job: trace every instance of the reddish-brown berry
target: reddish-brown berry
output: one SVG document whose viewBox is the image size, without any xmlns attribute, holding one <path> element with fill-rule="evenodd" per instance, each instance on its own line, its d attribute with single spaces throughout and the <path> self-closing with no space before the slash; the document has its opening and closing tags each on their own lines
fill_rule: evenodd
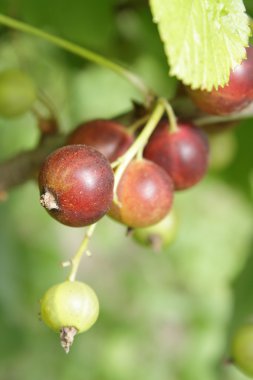
<svg viewBox="0 0 253 380">
<path fill-rule="evenodd" d="M 52 216 L 60 222 L 69 226 L 78 227 L 90 225 L 102 217 L 108 210 L 112 202 L 114 178 L 112 170 L 108 161 L 102 154 L 91 147 L 84 145 L 69 145 L 58 149 L 48 156 L 41 168 L 39 176 L 39 184 L 41 196 L 41 203 Z"/>
<path fill-rule="evenodd" d="M 135 160 L 129 164 L 120 180 L 117 190 L 117 195 L 119 204 L 113 203 L 109 213 L 110 216 L 122 223 L 132 227 L 146 227 L 161 221 L 169 211 L 172 205 L 173 195 L 173 185 L 171 179 L 162 168 L 150 161 L 146 160 Z"/>
<path fill-rule="evenodd" d="M 163 121 L 156 129 L 149 141 L 144 151 L 144 157 L 154 162 L 163 168 L 168 173 L 172 180 L 176 190 L 187 189 L 200 181 L 206 172 L 208 167 L 208 144 L 207 139 L 203 132 L 189 124 L 179 123 L 176 131 L 170 132 L 167 121 Z"/>
<path fill-rule="evenodd" d="M 85 144 L 93 147 L 99 151 L 111 162 L 117 159 L 119 156 L 123 155 L 133 142 L 133 136 L 119 123 L 115 121 L 107 120 L 92 120 L 92 121 L 79 125 L 72 133 L 67 141 L 68 144 Z"/>
<path fill-rule="evenodd" d="M 249 103 L 253 101 L 253 47 L 251 46 L 246 49 L 247 54 L 247 58 L 231 72 L 229 81 L 227 85 L 223 87 L 219 87 L 218 90 L 206 91 L 188 89 L 189 94 L 196 105 L 203 111 L 211 114 L 224 115 L 241 110 L 246 107 Z"/>
</svg>

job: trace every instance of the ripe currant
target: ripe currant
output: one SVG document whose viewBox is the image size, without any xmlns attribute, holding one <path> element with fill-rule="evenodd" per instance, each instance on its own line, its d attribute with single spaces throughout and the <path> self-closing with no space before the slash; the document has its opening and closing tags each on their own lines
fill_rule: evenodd
<svg viewBox="0 0 253 380">
<path fill-rule="evenodd" d="M 85 145 L 69 145 L 58 149 L 48 156 L 41 168 L 39 175 L 39 184 L 41 196 L 41 203 L 50 214 L 53 217 L 60 222 L 69 226 L 77 227 L 86 226 L 96 222 L 99 219 L 107 212 L 112 202 L 113 192 L 114 176 L 108 160 L 99 152 L 93 148 Z"/>
<path fill-rule="evenodd" d="M 164 170 L 154 163 L 149 160 L 133 160 L 126 169 L 121 178 L 117 188 L 117 195 L 119 204 L 114 202 L 109 212 L 109 215 L 120 222 L 131 227 L 145 227 L 159 222 L 171 209 L 173 197 L 173 185 L 171 180 Z"/>
<path fill-rule="evenodd" d="M 228 84 L 223 87 L 218 88 L 218 90 L 206 91 L 188 89 L 189 94 L 196 105 L 203 111 L 211 114 L 224 115 L 239 111 L 247 106 L 251 102 L 253 101 L 253 47 L 251 46 L 246 49 L 246 59 L 231 72 Z"/>
<path fill-rule="evenodd" d="M 201 180 L 208 168 L 208 146 L 207 139 L 203 132 L 187 123 L 179 123 L 176 131 L 170 131 L 167 121 L 162 121 L 158 126 L 151 137 L 144 151 L 144 157 L 160 166 L 168 173 L 172 180 L 176 190 L 182 190 L 191 187 Z"/>
<path fill-rule="evenodd" d="M 100 119 L 98 120 L 93 120 L 86 123 L 81 124 L 72 132 L 67 141 L 68 144 L 85 144 L 93 147 L 99 151 L 111 162 L 112 162 L 125 153 L 125 151 L 129 148 L 133 141 L 132 135 L 119 123 L 115 121 L 109 120 L 104 120 Z"/>
</svg>

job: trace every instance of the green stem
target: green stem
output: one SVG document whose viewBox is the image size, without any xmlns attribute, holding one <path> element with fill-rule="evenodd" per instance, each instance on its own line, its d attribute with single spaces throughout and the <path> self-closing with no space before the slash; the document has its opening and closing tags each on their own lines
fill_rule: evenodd
<svg viewBox="0 0 253 380">
<path fill-rule="evenodd" d="M 137 120 L 131 125 L 127 128 L 127 131 L 131 133 L 132 134 L 136 132 L 140 127 L 146 123 L 150 116 L 151 115 L 146 115 L 141 118 Z"/>
<path fill-rule="evenodd" d="M 161 118 L 164 112 L 164 104 L 159 99 L 146 125 L 143 130 L 132 145 L 125 154 L 112 164 L 113 167 L 118 166 L 118 167 L 115 173 L 114 192 L 114 198 L 117 203 L 117 188 L 121 178 L 126 168 L 134 157 L 135 157 L 138 152 L 138 156 L 142 156 L 142 152 L 148 140 Z"/>
<path fill-rule="evenodd" d="M 16 20 L 10 17 L 0 14 L 0 23 L 11 28 L 39 37 L 51 43 L 68 51 L 88 60 L 106 68 L 110 69 L 116 73 L 120 75 L 126 79 L 134 86 L 144 95 L 146 103 L 149 104 L 151 103 L 154 97 L 152 92 L 143 82 L 140 77 L 116 63 L 109 60 L 102 56 L 63 39 L 43 31 L 25 23 Z"/>
<path fill-rule="evenodd" d="M 177 122 L 177 118 L 176 118 L 175 114 L 171 105 L 166 99 L 162 98 L 161 97 L 161 102 L 163 103 L 168 117 L 169 123 L 169 129 L 171 133 L 177 132 L 178 130 Z"/>
<path fill-rule="evenodd" d="M 38 99 L 44 106 L 47 110 L 51 117 L 55 117 L 53 118 L 57 119 L 56 115 L 57 113 L 56 109 L 53 104 L 51 99 L 49 97 L 44 91 L 40 90 L 39 90 L 37 95 Z"/>
<path fill-rule="evenodd" d="M 71 261 L 71 270 L 69 275 L 68 278 L 69 281 L 75 281 L 77 270 L 78 270 L 81 259 L 85 251 L 87 251 L 87 247 L 90 239 L 93 233 L 96 226 L 96 222 L 95 224 L 91 225 L 86 232 L 83 240 L 78 250 L 74 256 Z M 88 252 L 88 257 L 90 254 L 88 250 Z"/>
</svg>

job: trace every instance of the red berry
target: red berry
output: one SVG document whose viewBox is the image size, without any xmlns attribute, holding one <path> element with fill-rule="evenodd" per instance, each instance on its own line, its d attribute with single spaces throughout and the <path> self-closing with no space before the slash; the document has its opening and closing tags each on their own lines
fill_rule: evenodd
<svg viewBox="0 0 253 380">
<path fill-rule="evenodd" d="M 190 96 L 199 108 L 205 112 L 212 114 L 223 115 L 238 111 L 246 107 L 253 99 L 253 47 L 246 48 L 247 58 L 231 72 L 229 82 L 225 87 L 221 87 L 217 90 L 212 90 L 211 92 L 205 91 L 188 89 Z"/>
<path fill-rule="evenodd" d="M 120 180 L 117 190 L 118 201 L 120 202 L 120 206 L 114 203 L 109 213 L 113 218 L 131 227 L 146 227 L 156 223 L 163 219 L 170 210 L 173 198 L 173 185 L 171 180 L 164 170 L 152 162 L 147 160 L 135 160 L 129 164 Z"/>
<path fill-rule="evenodd" d="M 102 154 L 91 147 L 83 145 L 69 145 L 58 149 L 48 156 L 41 168 L 39 176 L 39 184 L 41 195 L 41 204 L 46 208 L 50 215 L 62 223 L 71 226 L 78 227 L 90 225 L 102 217 L 108 210 L 112 202 L 114 178 L 112 170 L 108 161 Z"/>
<path fill-rule="evenodd" d="M 69 144 L 85 144 L 93 147 L 99 151 L 111 162 L 115 160 L 125 152 L 133 142 L 133 138 L 122 125 L 117 122 L 108 120 L 94 120 L 80 125 L 71 133 L 67 142 Z"/>
<path fill-rule="evenodd" d="M 188 188 L 199 182 L 206 172 L 208 165 L 208 146 L 206 136 L 198 129 L 188 124 L 178 124 L 178 130 L 170 133 L 168 122 L 163 120 L 159 125 L 151 137 L 144 151 L 144 157 L 154 162 L 163 168 L 169 175 L 174 183 L 175 189 L 180 190 Z"/>
</svg>

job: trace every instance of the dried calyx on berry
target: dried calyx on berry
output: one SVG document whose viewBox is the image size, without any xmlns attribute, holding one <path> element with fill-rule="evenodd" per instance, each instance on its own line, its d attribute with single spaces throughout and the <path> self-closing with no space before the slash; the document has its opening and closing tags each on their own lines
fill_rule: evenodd
<svg viewBox="0 0 253 380">
<path fill-rule="evenodd" d="M 69 226 L 78 227 L 86 226 L 94 223 L 107 213 L 112 201 L 113 193 L 114 175 L 108 160 L 99 152 L 93 148 L 85 145 L 69 145 L 58 149 L 48 156 L 42 166 L 39 175 L 39 184 L 41 196 L 40 200 L 42 205 L 49 213 L 54 218 L 60 222 Z"/>
<path fill-rule="evenodd" d="M 66 281 L 55 285 L 48 289 L 41 299 L 41 317 L 47 326 L 60 334 L 61 344 L 67 354 L 74 340 L 75 335 L 83 332 L 89 329 L 97 320 L 99 312 L 99 303 L 95 292 L 85 283 L 77 281 Z"/>
</svg>

